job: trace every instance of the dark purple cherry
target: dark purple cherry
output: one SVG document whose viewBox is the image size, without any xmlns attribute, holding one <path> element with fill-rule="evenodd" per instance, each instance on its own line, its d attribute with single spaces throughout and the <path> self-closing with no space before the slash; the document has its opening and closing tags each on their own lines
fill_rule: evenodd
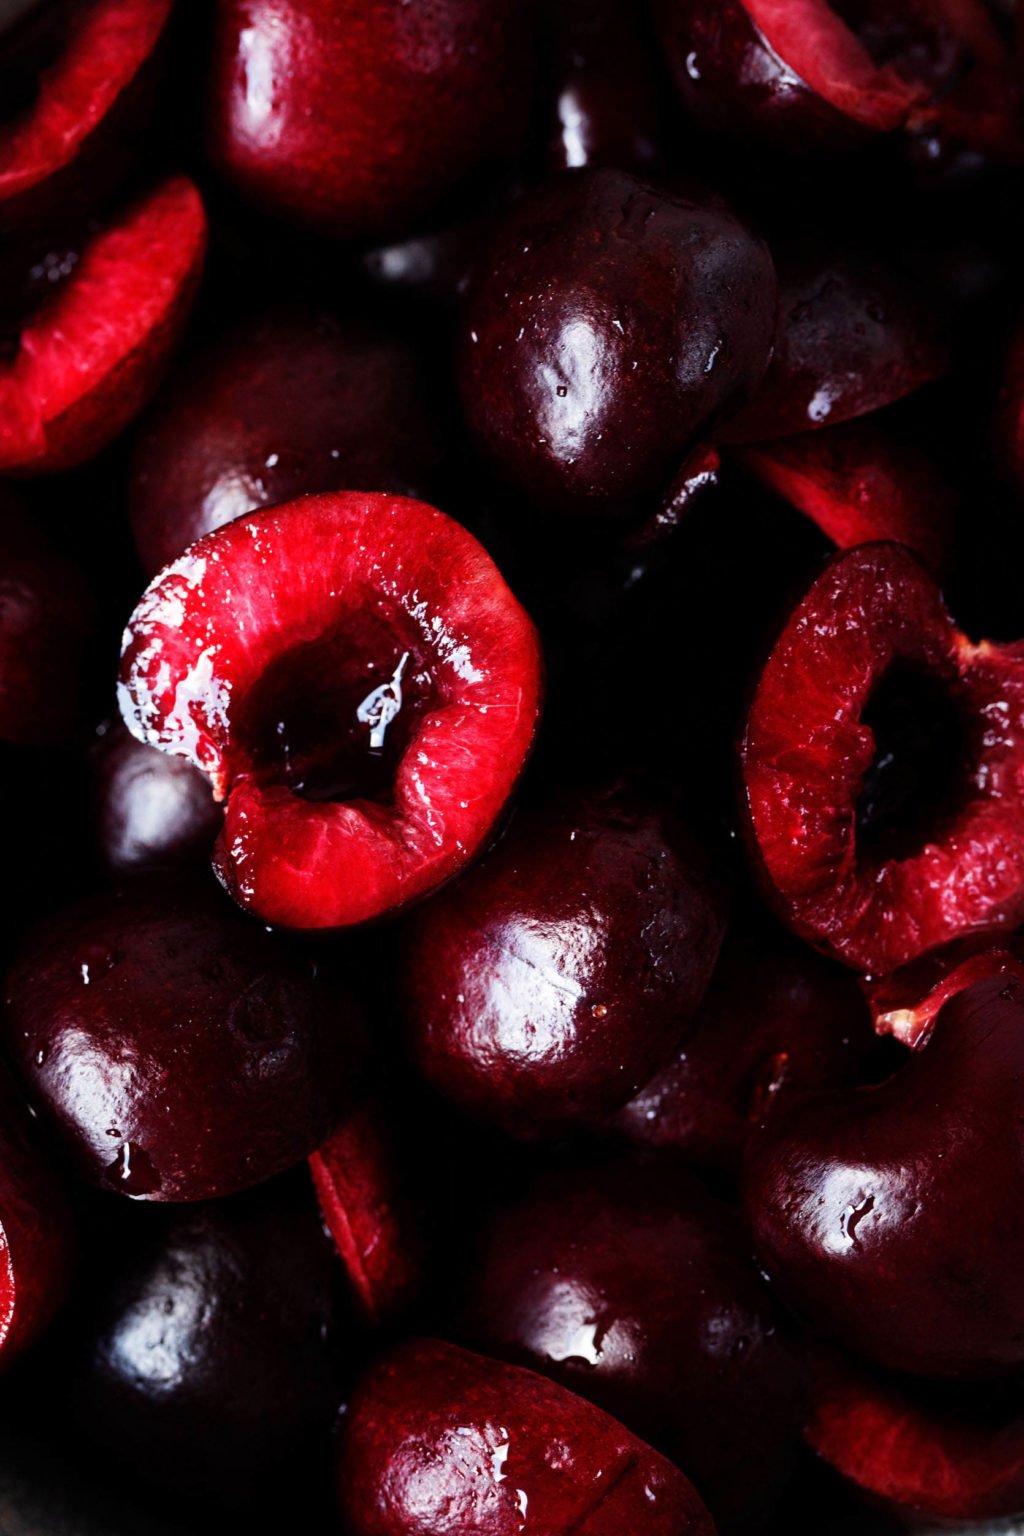
<svg viewBox="0 0 1024 1536">
<path fill-rule="evenodd" d="M 542 506 L 575 513 L 608 513 L 663 489 L 699 437 L 746 402 L 765 374 L 775 331 L 776 293 L 772 262 L 765 246 L 714 198 L 655 189 L 620 171 L 604 169 L 563 175 L 523 198 L 509 213 L 477 270 L 463 311 L 459 382 L 467 421 L 478 443 L 510 483 Z"/>
<path fill-rule="evenodd" d="M 544 1175 L 517 1204 L 498 1213 L 486 1230 L 480 1263 L 469 1285 L 465 1324 L 472 1344 L 548 1375 L 603 1407 L 686 1470 L 724 1532 L 745 1528 L 762 1518 L 789 1478 L 806 1408 L 802 1365 L 751 1257 L 748 1242 L 736 1215 L 676 1164 L 626 1163 L 562 1170 Z"/>
<path fill-rule="evenodd" d="M 94 747 L 90 759 L 95 837 L 100 857 L 107 868 L 118 873 L 148 873 L 161 869 L 206 867 L 224 815 L 214 801 L 207 779 L 181 757 L 171 756 L 136 740 L 120 723 L 108 725 Z"/>
<path fill-rule="evenodd" d="M 357 320 L 341 321 L 300 309 L 273 311 L 239 326 L 195 358 L 154 408 L 137 442 L 129 505 L 135 541 L 146 572 L 153 574 L 201 536 L 246 512 L 307 493 L 331 490 L 384 490 L 417 496 L 427 488 L 441 456 L 440 432 L 419 360 L 410 344 Z"/>
<path fill-rule="evenodd" d="M 218 1503 L 241 1504 L 264 1498 L 286 1472 L 290 1480 L 327 1472 L 331 1431 L 342 1393 L 343 1350 L 350 1322 L 339 1292 L 339 1272 L 315 1212 L 261 1192 L 259 1196 L 159 1213 L 152 1222 L 133 1223 L 109 1258 L 100 1255 L 91 1299 L 83 1311 L 72 1400 L 86 1437 L 135 1477 L 182 1494 L 214 1494 Z"/>
<path fill-rule="evenodd" d="M 1024 1295 L 1019 1280 L 1024 1259 L 1024 985 L 1008 975 L 994 975 L 957 994 L 941 1011 L 929 1040 L 881 1087 L 823 1090 L 796 1101 L 768 1119 L 750 1143 L 745 1181 L 746 1208 L 760 1255 L 785 1298 L 830 1339 L 890 1370 L 936 1377 L 986 1377 L 1019 1373 L 1024 1363 Z"/>
<path fill-rule="evenodd" d="M 350 1102 L 364 1052 L 361 1019 L 349 998 L 319 975 L 314 960 L 292 952 L 244 918 L 213 887 L 167 885 L 113 891 L 64 911 L 28 934 L 5 981 L 3 1039 L 39 1113 L 58 1135 L 82 1175 L 105 1188 L 147 1200 L 199 1200 L 254 1185 L 304 1158 L 331 1132 Z"/>
<path fill-rule="evenodd" d="M 869 1011 L 855 979 L 838 965 L 831 964 L 780 931 L 762 926 L 730 934 L 694 1026 L 669 1063 L 614 1116 L 610 1127 L 633 1142 L 676 1151 L 702 1166 L 729 1172 L 737 1170 L 749 1136 L 769 1111 L 803 1090 L 857 1081 L 878 1049 Z"/>
<path fill-rule="evenodd" d="M 594 1122 L 627 1099 L 666 1057 L 693 1017 L 710 977 L 724 931 L 723 901 L 708 880 L 704 862 L 670 812 L 622 788 L 564 796 L 537 811 L 524 812 L 497 848 L 469 875 L 425 907 L 413 922 L 406 954 L 408 1036 L 414 1058 L 424 1075 L 449 1098 L 517 1135 L 531 1135 Z"/>
</svg>

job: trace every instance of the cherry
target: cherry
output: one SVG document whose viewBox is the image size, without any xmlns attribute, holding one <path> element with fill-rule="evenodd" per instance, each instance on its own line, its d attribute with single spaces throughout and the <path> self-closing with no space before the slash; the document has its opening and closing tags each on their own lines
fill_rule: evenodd
<svg viewBox="0 0 1024 1536">
<path fill-rule="evenodd" d="M 742 463 L 751 474 L 814 521 L 840 549 L 886 538 L 906 545 L 915 550 L 940 578 L 951 566 L 955 497 L 946 478 L 932 458 L 924 451 L 868 419 L 739 450 Z"/>
<path fill-rule="evenodd" d="M 707 1504 L 721 1532 L 758 1525 L 790 1477 L 806 1408 L 801 1364 L 749 1254 L 747 1239 L 735 1214 L 676 1166 L 615 1163 L 545 1173 L 516 1204 L 498 1213 L 486 1227 L 479 1266 L 470 1279 L 465 1326 L 474 1345 L 541 1372 L 600 1405 L 684 1468 Z"/>
<path fill-rule="evenodd" d="M 706 996 L 690 1032 L 671 1060 L 610 1120 L 609 1129 L 633 1142 L 679 1152 L 693 1163 L 726 1172 L 736 1171 L 751 1133 L 770 1111 L 806 1090 L 858 1081 L 871 1062 L 875 1047 L 869 1014 L 852 976 L 766 926 L 749 924 L 729 934 Z"/>
<path fill-rule="evenodd" d="M 97 1255 L 90 1296 L 79 1317 L 71 1393 L 79 1424 L 89 1441 L 141 1480 L 175 1492 L 240 1503 L 262 1502 L 287 1478 L 292 1497 L 296 1477 L 311 1478 L 329 1455 L 329 1438 L 343 1389 L 342 1370 L 350 1323 L 340 1298 L 331 1250 L 314 1214 L 275 1194 L 159 1212 L 159 1217 L 125 1234 L 114 1258 Z"/>
<path fill-rule="evenodd" d="M 152 111 L 153 89 L 174 0 L 86 0 L 78 4 L 57 0 L 23 21 L 12 38 L 6 37 L 2 82 L 4 104 L 0 120 L 0 228 L 6 230 L 65 216 L 69 202 L 88 214 L 95 211 L 137 158 L 140 129 Z"/>
<path fill-rule="evenodd" d="M 14 495 L 6 491 L 0 494 L 0 741 L 25 745 L 52 745 L 68 738 L 79 721 L 82 705 L 82 673 L 95 618 L 94 606 L 84 575 Z"/>
<path fill-rule="evenodd" d="M 879 974 L 967 933 L 1012 928 L 1024 918 L 1024 826 L 1018 810 L 1024 692 L 1024 661 L 1018 647 L 972 643 L 956 629 L 931 578 L 911 553 L 896 544 L 871 544 L 837 555 L 790 616 L 756 686 L 741 747 L 748 829 L 769 898 L 794 931 L 858 969 Z"/>
<path fill-rule="evenodd" d="M 407 343 L 357 320 L 340 320 L 294 308 L 250 318 L 200 353 L 150 414 L 137 442 L 130 495 L 130 510 L 136 546 L 147 573 L 155 573 L 198 538 L 243 513 L 309 492 L 339 489 L 387 490 L 415 496 L 427 487 L 440 459 L 440 437 L 418 358 Z"/>
<path fill-rule="evenodd" d="M 927 1039 L 936 1018 L 947 1001 L 979 980 L 995 974 L 1012 974 L 1024 980 L 1024 944 L 1016 933 L 998 945 L 983 935 L 974 935 L 951 943 L 883 976 L 866 979 L 863 986 L 878 1034 L 890 1034 L 907 1046 L 916 1047 Z"/>
<path fill-rule="evenodd" d="M 248 1187 L 299 1161 L 315 1148 L 342 1117 L 357 1087 L 363 1052 L 362 1023 L 349 997 L 317 973 L 313 960 L 293 954 L 244 921 L 215 891 L 163 881 L 158 888 L 114 890 L 63 911 L 34 929 L 23 942 L 5 984 L 3 1039 L 37 1109 L 62 1142 L 81 1174 L 101 1187 L 146 1200 L 198 1200 Z"/>
<path fill-rule="evenodd" d="M 446 1096 L 517 1135 L 534 1135 L 598 1121 L 626 1099 L 657 1069 L 691 1021 L 710 978 L 725 927 L 722 903 L 690 841 L 671 812 L 621 787 L 585 794 L 568 794 L 520 817 L 501 843 L 475 871 L 423 910 L 413 923 L 406 952 L 407 1023 L 410 1046 L 418 1067 Z"/>
<path fill-rule="evenodd" d="M 1024 1080 L 1024 986 L 1017 977 L 995 974 L 960 992 L 941 1010 L 929 1040 L 880 1087 L 824 1090 L 780 1108 L 752 1138 L 745 1180 L 745 1205 L 759 1253 L 785 1297 L 825 1335 L 890 1370 L 928 1376 L 969 1378 L 1012 1374 L 1024 1363 L 1024 1312 L 1017 1278 L 1021 1257 L 1021 1084 Z"/>
<path fill-rule="evenodd" d="M 582 1536 L 713 1536 L 714 1526 L 684 1474 L 599 1409 L 541 1376 L 430 1339 L 411 1341 L 387 1353 L 373 1365 L 356 1390 L 343 1423 L 338 1468 L 338 1495 L 345 1527 L 353 1536 L 482 1536 L 562 1536 L 569 1530 Z"/>
<path fill-rule="evenodd" d="M 1001 1521 L 1024 1513 L 1024 1417 L 1017 1408 L 1008 1412 L 1000 1405 L 966 1405 L 937 1402 L 933 1383 L 923 1389 L 873 1376 L 830 1352 L 818 1362 L 814 1383 L 814 1409 L 806 1439 L 820 1457 L 852 1484 L 875 1507 L 914 1524 Z"/>
<path fill-rule="evenodd" d="M 1019 141 L 1012 63 L 997 27 L 982 0 L 781 0 L 725 0 L 711 8 L 699 0 L 659 0 L 654 9 L 674 79 L 688 109 L 703 127 L 761 146 L 803 155 L 848 151 L 876 135 L 906 132 L 944 136 L 981 150 L 1010 155 Z"/>
<path fill-rule="evenodd" d="M 172 757 L 135 740 L 120 723 L 107 725 L 93 748 L 90 763 L 95 837 L 102 863 L 115 874 L 145 874 L 164 869 L 195 869 L 209 859 L 222 819 L 205 777 L 181 758 Z"/>
<path fill-rule="evenodd" d="M 482 548 L 463 528 L 429 506 L 394 496 L 350 493 L 308 497 L 234 521 L 206 536 L 164 570 L 143 596 L 126 630 L 120 686 L 122 715 L 136 737 L 183 756 L 206 772 L 227 812 L 216 854 L 217 873 L 234 898 L 269 923 L 304 929 L 334 929 L 383 915 L 430 891 L 457 872 L 484 843 L 517 779 L 535 731 L 539 710 L 541 659 L 533 627 Z"/>
<path fill-rule="evenodd" d="M 53 473 L 85 462 L 115 438 L 141 408 L 157 384 L 184 323 L 198 284 L 206 242 L 206 220 L 199 194 L 191 182 L 181 177 L 172 179 L 117 216 L 113 222 L 60 259 L 61 281 L 36 311 L 19 321 L 10 356 L 0 360 L 0 471 L 21 474 Z"/>
<path fill-rule="evenodd" d="M 763 384 L 748 406 L 722 427 L 721 441 L 761 442 L 834 425 L 873 412 L 902 399 L 943 374 L 950 360 L 940 337 L 936 317 L 901 274 L 863 256 L 811 244 L 782 248 L 778 255 L 780 298 L 775 351 Z"/>
<path fill-rule="evenodd" d="M 224 175 L 251 200 L 275 214 L 336 236 L 367 237 L 396 232 L 426 213 L 488 161 L 499 161 L 519 139 L 529 43 L 528 11 L 511 0 L 436 0 L 425 10 L 389 0 L 218 0 L 209 101 L 209 149 Z"/>
<path fill-rule="evenodd" d="M 663 490 L 686 453 L 712 426 L 739 408 L 760 383 L 769 359 L 775 322 L 775 283 L 768 250 L 721 203 L 701 193 L 690 195 L 657 190 L 620 171 L 605 169 L 563 175 L 522 198 L 501 224 L 470 286 L 462 323 L 460 382 L 465 419 L 481 447 L 511 483 L 539 505 L 577 513 L 606 513 Z"/>
</svg>

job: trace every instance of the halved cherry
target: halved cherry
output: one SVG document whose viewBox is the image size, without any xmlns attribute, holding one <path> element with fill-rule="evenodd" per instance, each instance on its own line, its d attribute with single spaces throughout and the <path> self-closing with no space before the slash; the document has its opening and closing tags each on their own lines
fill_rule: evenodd
<svg viewBox="0 0 1024 1536">
<path fill-rule="evenodd" d="M 759 480 L 813 521 L 841 549 L 879 540 L 894 540 L 915 550 L 937 576 L 948 570 L 952 546 L 955 496 L 935 463 L 923 450 L 901 440 L 871 420 L 858 420 L 822 431 L 787 438 L 738 450 L 743 465 Z"/>
<path fill-rule="evenodd" d="M 752 400 L 721 429 L 719 441 L 734 443 L 761 442 L 818 429 L 874 412 L 907 396 L 944 373 L 949 360 L 933 314 L 900 275 L 869 259 L 812 246 L 777 253 L 780 293 L 775 352 L 763 382 Z"/>
<path fill-rule="evenodd" d="M 741 748 L 748 826 L 770 899 L 795 932 L 854 967 L 869 972 L 886 971 L 967 933 L 1015 928 L 1024 917 L 1024 647 L 974 643 L 957 630 L 930 575 L 910 551 L 896 544 L 870 544 L 846 552 L 833 559 L 788 620 L 757 684 Z"/>
<path fill-rule="evenodd" d="M 933 1385 L 922 1390 L 870 1374 L 831 1352 L 818 1361 L 814 1372 L 813 1413 L 805 1436 L 814 1451 L 876 1506 L 920 1521 L 963 1522 L 1003 1520 L 1024 1513 L 1024 1411 L 1008 1411 L 999 1406 L 981 1412 L 938 1400 Z"/>
<path fill-rule="evenodd" d="M 927 1042 L 936 1018 L 946 1002 L 978 981 L 995 974 L 1024 979 L 1024 943 L 1018 933 L 995 945 L 984 935 L 962 939 L 908 964 L 885 976 L 865 979 L 863 986 L 878 1034 L 890 1034 L 907 1046 L 918 1047 Z"/>
<path fill-rule="evenodd" d="M 21 325 L 12 360 L 0 363 L 0 471 L 21 474 L 53 473 L 84 462 L 113 440 L 137 413 L 154 388 L 183 325 L 198 284 L 206 243 L 206 220 L 200 195 L 190 180 L 180 176 L 165 183 L 84 244 L 61 286 Z"/>
<path fill-rule="evenodd" d="M 9 51 L 10 77 L 0 76 L 7 87 L 0 129 L 0 226 L 62 212 L 62 202 L 69 197 L 81 201 L 84 188 L 99 174 L 104 191 L 133 149 L 138 113 L 149 105 L 150 64 L 165 33 L 174 0 L 90 0 L 76 5 L 59 0 L 23 24 Z"/>
<path fill-rule="evenodd" d="M 657 11 L 660 30 L 676 83 L 690 110 L 706 125 L 745 138 L 763 135 L 772 146 L 801 154 L 843 150 L 870 136 L 903 130 L 936 132 L 981 151 L 1011 154 L 1018 143 L 1015 84 L 1010 53 L 982 0 L 724 0 L 713 8 L 694 0 L 661 0 Z"/>
<path fill-rule="evenodd" d="M 459 525 L 424 503 L 382 494 L 349 492 L 306 497 L 232 522 L 201 539 L 159 575 L 141 599 L 125 634 L 120 690 L 122 714 L 136 737 L 186 757 L 205 772 L 228 809 L 215 857 L 218 874 L 235 899 L 268 922 L 303 929 L 333 929 L 384 915 L 425 894 L 455 874 L 481 848 L 513 788 L 535 733 L 540 704 L 542 660 L 534 628 L 482 547 Z"/>
</svg>

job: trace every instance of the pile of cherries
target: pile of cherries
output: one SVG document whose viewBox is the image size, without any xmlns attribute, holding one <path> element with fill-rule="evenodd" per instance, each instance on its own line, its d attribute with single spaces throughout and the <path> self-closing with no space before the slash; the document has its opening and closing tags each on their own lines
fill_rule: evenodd
<svg viewBox="0 0 1024 1536">
<path fill-rule="evenodd" d="M 0 805 L 8 914 L 0 932 L 0 1419 L 181 1528 L 388 1536 L 745 1536 L 998 1521 L 1024 1514 L 1024 325 L 1024 18 L 997 0 L 36 0 L 0 36 Z"/>
</svg>

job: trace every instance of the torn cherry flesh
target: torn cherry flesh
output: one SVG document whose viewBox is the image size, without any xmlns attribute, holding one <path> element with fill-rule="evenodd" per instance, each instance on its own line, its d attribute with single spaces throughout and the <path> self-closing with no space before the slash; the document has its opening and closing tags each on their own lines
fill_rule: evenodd
<svg viewBox="0 0 1024 1536">
<path fill-rule="evenodd" d="M 608 514 L 663 490 L 697 438 L 746 402 L 765 375 L 776 322 L 775 277 L 768 249 L 713 196 L 659 190 L 617 170 L 599 169 L 563 175 L 522 197 L 502 222 L 472 282 L 462 317 L 460 386 L 465 418 L 478 443 L 508 481 L 540 505 L 569 513 Z"/>
<path fill-rule="evenodd" d="M 23 745 L 52 745 L 67 739 L 80 720 L 84 663 L 95 620 L 94 604 L 83 574 L 14 495 L 5 491 L 0 498 L 0 741 Z"/>
<path fill-rule="evenodd" d="M 206 219 L 199 193 L 190 180 L 180 177 L 171 179 L 126 210 L 81 246 L 67 278 L 20 326 L 13 356 L 0 362 L 0 472 L 31 475 L 62 471 L 85 462 L 110 443 L 137 414 L 156 386 L 183 327 L 199 281 L 206 246 Z"/>
<path fill-rule="evenodd" d="M 811 1448 L 878 1510 L 916 1524 L 1000 1521 L 1024 1514 L 1024 1413 L 994 1406 L 978 1411 L 976 1405 L 937 1403 L 932 1383 L 924 1388 L 874 1375 L 824 1350 L 814 1370 L 813 1411 L 805 1436 Z"/>
<path fill-rule="evenodd" d="M 308 497 L 234 521 L 206 536 L 160 574 L 140 600 L 125 635 L 120 688 L 122 715 L 136 737 L 183 756 L 206 772 L 227 812 L 215 859 L 218 876 L 237 901 L 269 923 L 300 929 L 335 929 L 388 914 L 454 876 L 484 844 L 519 776 L 540 715 L 541 657 L 534 628 L 483 549 L 460 525 L 423 503 L 383 494 L 339 493 Z"/>
<path fill-rule="evenodd" d="M 674 1151 L 700 1166 L 732 1174 L 738 1169 L 748 1139 L 764 1118 L 796 1093 L 862 1080 L 876 1048 L 870 1015 L 853 976 L 770 926 L 749 924 L 727 938 L 707 994 L 691 1030 L 671 1060 L 609 1122 L 609 1130 L 638 1144 Z"/>
<path fill-rule="evenodd" d="M 134 158 L 140 118 L 151 105 L 152 73 L 150 66 L 166 33 L 174 0 L 57 0 L 28 18 L 8 43 L 10 71 L 1 73 L 4 101 L 0 116 L 0 228 L 7 230 L 64 215 L 67 202 L 92 204 L 91 213 Z"/>
<path fill-rule="evenodd" d="M 763 383 L 749 404 L 721 427 L 719 442 L 763 442 L 836 425 L 879 410 L 911 394 L 944 373 L 950 362 L 935 316 L 903 275 L 865 257 L 814 245 L 777 252 L 780 297 L 774 354 Z"/>
<path fill-rule="evenodd" d="M 878 1087 L 825 1090 L 780 1108 L 751 1139 L 745 1177 L 745 1206 L 756 1248 L 784 1298 L 822 1334 L 887 1370 L 922 1376 L 960 1378 L 1012 1377 L 1024 1363 L 1024 1301 L 1018 1281 L 1024 1250 L 1021 1126 L 1024 1121 L 1024 987 L 1018 978 L 996 974 L 957 994 L 943 1009 L 927 1042 Z"/>
<path fill-rule="evenodd" d="M 896 544 L 870 544 L 834 558 L 789 618 L 756 686 L 741 746 L 747 825 L 767 894 L 780 915 L 804 938 L 863 972 L 882 973 L 971 932 L 1013 929 L 1024 917 L 1024 816 L 1021 797 L 1024 655 L 1020 647 L 971 642 L 957 631 L 930 576 L 911 552 Z"/>
<path fill-rule="evenodd" d="M 428 395 L 426 375 L 411 344 L 365 323 L 294 308 L 277 310 L 246 320 L 195 358 L 160 399 L 142 427 L 135 447 L 129 506 L 136 548 L 148 574 L 154 574 L 201 536 L 242 514 L 307 493 L 339 489 L 378 490 L 416 496 L 428 488 L 441 456 L 440 430 Z"/>
<path fill-rule="evenodd" d="M 212 158 L 232 185 L 267 211 L 335 237 L 365 238 L 397 232 L 424 215 L 482 165 L 512 151 L 519 137 L 530 50 L 529 13 L 514 0 L 433 0 L 429 7 L 411 7 L 397 0 L 217 0 L 207 137 Z"/>
<path fill-rule="evenodd" d="M 207 866 L 223 818 L 204 775 L 182 758 L 171 756 L 136 740 L 119 721 L 107 725 L 90 754 L 92 818 L 98 852 L 105 867 L 118 874 L 147 874 L 164 869 L 195 869 Z"/>
<path fill-rule="evenodd" d="M 485 1228 L 479 1262 L 471 1275 L 463 1322 L 473 1346 L 542 1373 L 602 1407 L 686 1470 L 722 1532 L 759 1528 L 792 1473 L 806 1409 L 806 1386 L 801 1358 L 753 1262 L 739 1217 L 672 1161 L 584 1165 L 543 1174 L 516 1203 L 498 1211 Z"/>
<path fill-rule="evenodd" d="M 415 1063 L 432 1084 L 455 1102 L 517 1135 L 532 1136 L 600 1122 L 656 1070 L 687 1028 L 704 994 L 722 940 L 725 914 L 722 897 L 708 877 L 706 862 L 670 809 L 622 786 L 595 792 L 563 794 L 539 809 L 522 812 L 497 848 L 467 877 L 416 915 L 407 945 L 405 990 L 408 1039 Z"/>
<path fill-rule="evenodd" d="M 358 1092 L 365 1048 L 361 1017 L 345 991 L 319 974 L 314 960 L 291 952 L 239 915 L 213 885 L 169 884 L 165 876 L 156 887 L 113 890 L 55 915 L 28 934 L 5 981 L 3 1039 L 34 1105 L 66 1149 L 81 1175 L 102 1188 L 146 1200 L 196 1200 L 219 1196 L 260 1182 L 305 1158 L 339 1122 Z"/>
<path fill-rule="evenodd" d="M 1024 945 L 1019 934 L 1014 934 L 994 945 L 987 936 L 975 936 L 955 941 L 883 976 L 866 978 L 863 983 L 865 995 L 871 1010 L 875 1028 L 880 1035 L 890 1034 L 903 1044 L 913 1048 L 925 1043 L 940 1011 L 950 999 L 976 982 L 995 974 L 1011 975 L 1024 980 Z"/>
<path fill-rule="evenodd" d="M 821 431 L 781 439 L 737 450 L 743 466 L 763 484 L 813 520 L 840 550 L 880 539 L 894 541 L 914 549 L 937 577 L 943 577 L 951 567 L 956 499 L 948 480 L 925 450 L 903 440 L 870 419 L 849 422 Z"/>
<path fill-rule="evenodd" d="M 594 1405 L 540 1376 L 435 1340 L 413 1340 L 378 1358 L 354 1393 L 341 1428 L 337 1486 L 343 1521 L 351 1536 L 420 1536 L 563 1536 L 568 1530 L 583 1536 L 714 1536 L 713 1522 L 684 1474 Z"/>
</svg>

